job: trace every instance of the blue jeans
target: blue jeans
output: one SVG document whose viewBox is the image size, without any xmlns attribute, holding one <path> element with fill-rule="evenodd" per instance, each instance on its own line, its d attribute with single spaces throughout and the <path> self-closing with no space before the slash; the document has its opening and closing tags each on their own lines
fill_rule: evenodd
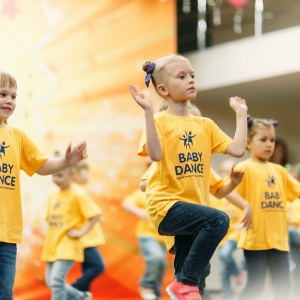
<svg viewBox="0 0 300 300">
<path fill-rule="evenodd" d="M 273 291 L 273 299 L 276 300 L 283 300 L 281 299 L 290 300 L 290 284 L 289 261 L 289 253 L 284 251 L 280 251 L 275 249 L 270 249 L 268 250 L 255 250 L 257 251 L 244 250 L 244 254 L 248 273 L 248 278 L 246 286 L 242 292 L 239 297 L 240 300 L 253 300 L 258 298 L 263 290 L 267 273 L 268 269 L 270 273 Z"/>
<path fill-rule="evenodd" d="M 229 219 L 226 213 L 222 211 L 206 206 L 183 202 L 176 202 L 170 209 L 160 224 L 158 229 L 161 234 L 175 236 L 175 243 L 174 247 L 175 253 L 175 259 L 174 263 L 175 269 L 175 276 L 178 281 L 188 285 L 197 286 L 202 282 L 204 282 L 209 273 L 209 262 L 217 246 L 228 231 L 229 223 Z"/>
<path fill-rule="evenodd" d="M 13 288 L 16 270 L 16 260 L 17 248 L 16 244 L 1 242 L 0 243 L 0 299 L 3 300 L 11 300 L 13 296 Z"/>
<path fill-rule="evenodd" d="M 85 249 L 84 250 L 84 261 L 82 264 L 82 276 L 76 280 L 77 281 L 72 284 L 72 286 L 81 291 L 89 291 L 90 289 L 91 282 L 98 276 L 104 272 L 105 268 L 103 260 L 99 251 L 97 247 L 90 247 Z"/>
<path fill-rule="evenodd" d="M 74 261 L 68 260 L 58 260 L 54 262 L 48 262 L 46 269 L 46 284 L 51 291 L 52 296 L 50 300 L 80 300 L 84 296 L 83 292 L 76 289 L 70 285 L 66 283 L 66 276 L 74 263 Z"/>
<path fill-rule="evenodd" d="M 232 294 L 231 290 L 230 281 L 231 275 L 237 276 L 240 274 L 240 270 L 233 256 L 234 251 L 237 249 L 237 242 L 233 240 L 227 240 L 222 246 L 218 248 L 219 259 L 221 264 L 221 270 L 222 296 L 227 299 L 231 298 Z"/>
<path fill-rule="evenodd" d="M 153 238 L 149 237 L 142 238 L 138 238 L 138 240 L 143 257 L 146 262 L 146 267 L 145 272 L 143 276 L 140 280 L 140 286 L 152 289 L 158 298 L 161 294 L 161 290 L 166 264 L 166 249 L 165 245 L 160 243 Z"/>
<path fill-rule="evenodd" d="M 295 265 L 295 267 L 292 273 L 293 279 L 293 288 L 296 296 L 300 299 L 300 286 L 299 282 L 300 276 L 300 250 L 299 252 L 300 246 L 300 234 L 298 230 L 294 228 L 290 227 L 289 230 L 289 238 L 290 254 L 293 261 Z"/>
</svg>

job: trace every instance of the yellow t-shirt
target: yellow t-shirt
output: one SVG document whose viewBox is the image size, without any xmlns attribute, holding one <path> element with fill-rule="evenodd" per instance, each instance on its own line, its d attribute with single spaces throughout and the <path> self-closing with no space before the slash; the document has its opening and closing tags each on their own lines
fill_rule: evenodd
<svg viewBox="0 0 300 300">
<path fill-rule="evenodd" d="M 105 238 L 102 227 L 99 221 L 92 228 L 92 229 L 86 233 L 82 238 L 81 236 L 81 244 L 84 249 L 86 248 L 99 246 L 105 244 Z M 91 210 L 93 207 L 95 214 L 96 215 L 102 215 L 102 211 L 100 207 L 94 202 L 92 198 L 90 198 L 92 202 L 91 203 Z M 87 191 L 86 187 L 83 185 L 77 185 L 81 188 L 83 188 Z"/>
<path fill-rule="evenodd" d="M 35 145 L 24 132 L 9 126 L 5 124 L 5 128 L 0 128 L 0 241 L 10 243 L 21 243 L 22 238 L 23 224 L 20 184 L 20 170 L 26 171 L 27 175 L 32 176 L 48 159 Z"/>
<path fill-rule="evenodd" d="M 163 238 L 158 233 L 150 220 L 140 219 L 139 219 L 136 226 L 135 233 L 137 237 L 150 237 L 156 240 L 161 243 L 163 243 Z M 141 191 L 139 188 L 132 193 L 124 198 L 124 201 L 130 202 L 131 203 L 137 207 L 147 212 L 146 195 L 146 193 Z"/>
<path fill-rule="evenodd" d="M 170 207 L 179 201 L 207 205 L 209 201 L 210 167 L 212 153 L 225 153 L 228 146 L 232 141 L 213 121 L 207 118 L 191 116 L 176 116 L 165 111 L 155 114 L 155 121 L 158 134 L 163 153 L 162 158 L 157 164 L 154 173 L 149 177 L 146 190 L 148 210 L 152 221 L 157 230 L 159 225 L 167 213 Z M 138 150 L 138 155 L 147 156 L 146 145 L 146 135 L 144 131 Z"/>
<path fill-rule="evenodd" d="M 289 201 L 287 208 L 288 206 L 288 222 L 290 226 L 297 227 L 299 228 L 300 226 L 300 200 L 298 197 L 297 199 L 290 203 Z"/>
<path fill-rule="evenodd" d="M 100 214 L 89 195 L 83 188 L 73 185 L 69 190 L 58 190 L 49 195 L 47 206 L 46 220 L 48 221 L 48 228 L 42 252 L 41 260 L 47 262 L 51 262 L 62 259 L 71 260 L 82 262 L 84 257 L 83 252 L 84 248 L 82 242 L 82 238 L 68 238 L 67 231 L 71 229 L 81 229 L 90 218 Z"/>
<path fill-rule="evenodd" d="M 248 159 L 237 164 L 235 169 L 244 170 L 244 174 L 242 182 L 238 185 L 236 189 L 239 194 L 250 203 L 253 213 L 253 222 L 250 230 L 242 229 L 238 247 L 248 250 L 262 250 L 275 249 L 283 251 L 289 251 L 288 240 L 287 202 L 292 201 L 300 195 L 300 183 L 294 178 L 281 166 L 270 162 L 266 163 L 253 162 L 252 160 Z"/>
</svg>

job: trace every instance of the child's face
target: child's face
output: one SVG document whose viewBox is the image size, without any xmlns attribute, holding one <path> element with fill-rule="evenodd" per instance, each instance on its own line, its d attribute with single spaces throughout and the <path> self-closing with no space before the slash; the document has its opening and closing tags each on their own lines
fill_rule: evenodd
<svg viewBox="0 0 300 300">
<path fill-rule="evenodd" d="M 53 175 L 53 182 L 62 190 L 64 190 L 70 188 L 72 180 L 72 175 L 70 169 L 66 169 L 66 170 L 61 171 L 54 174 Z"/>
<path fill-rule="evenodd" d="M 78 184 L 86 184 L 88 182 L 89 176 L 89 172 L 88 168 L 81 168 L 77 170 L 73 173 L 73 181 Z"/>
<path fill-rule="evenodd" d="M 264 162 L 269 160 L 274 150 L 275 144 L 275 130 L 273 126 L 271 127 L 263 127 L 257 128 L 256 134 L 251 138 L 253 139 L 248 139 L 247 143 L 247 147 L 250 152 L 250 156 L 255 159 Z"/>
<path fill-rule="evenodd" d="M 16 105 L 16 95 L 17 97 L 16 89 L 9 87 L 8 83 L 5 84 L 7 85 L 0 87 L 0 125 L 11 116 L 15 109 Z"/>
<path fill-rule="evenodd" d="M 197 91 L 196 86 L 196 82 L 194 76 L 194 71 L 189 61 L 184 61 L 179 60 L 171 63 L 167 66 L 167 70 L 168 74 L 166 79 L 166 83 L 164 85 L 168 92 L 167 96 L 171 97 L 173 100 L 178 101 L 187 100 L 191 100 L 195 99 Z"/>
</svg>

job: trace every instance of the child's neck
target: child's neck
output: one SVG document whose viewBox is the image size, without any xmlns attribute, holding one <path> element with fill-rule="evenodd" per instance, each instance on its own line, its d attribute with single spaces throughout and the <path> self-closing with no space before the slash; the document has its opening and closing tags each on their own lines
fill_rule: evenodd
<svg viewBox="0 0 300 300">
<path fill-rule="evenodd" d="M 167 112 L 174 115 L 181 116 L 189 116 L 188 109 L 187 101 L 177 102 L 179 101 L 169 101 L 168 103 L 168 107 Z"/>
<path fill-rule="evenodd" d="M 255 162 L 262 163 L 266 163 L 269 161 L 266 159 L 261 159 L 255 156 L 252 156 L 250 155 L 249 159 Z"/>
</svg>

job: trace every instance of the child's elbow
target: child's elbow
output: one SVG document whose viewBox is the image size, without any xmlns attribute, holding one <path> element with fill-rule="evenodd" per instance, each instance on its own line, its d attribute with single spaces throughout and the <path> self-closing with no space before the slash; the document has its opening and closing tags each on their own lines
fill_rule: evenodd
<svg viewBox="0 0 300 300">
<path fill-rule="evenodd" d="M 240 158 L 242 158 L 243 157 L 245 153 L 245 148 L 244 150 L 238 151 L 236 153 L 235 157 Z"/>
</svg>

